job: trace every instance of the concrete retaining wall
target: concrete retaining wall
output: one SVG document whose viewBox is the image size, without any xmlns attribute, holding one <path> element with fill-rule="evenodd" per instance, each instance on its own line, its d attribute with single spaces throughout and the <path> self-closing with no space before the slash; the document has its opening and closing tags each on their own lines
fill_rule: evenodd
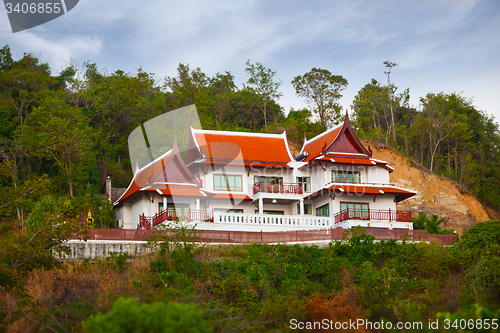
<svg viewBox="0 0 500 333">
<path fill-rule="evenodd" d="M 111 251 L 121 254 L 127 252 L 134 257 L 150 252 L 150 250 L 144 246 L 147 242 L 141 241 L 109 241 L 111 240 L 102 241 L 90 240 L 86 242 L 75 240 L 71 240 L 66 243 L 70 248 L 71 253 L 63 258 L 60 258 L 64 260 L 75 260 L 92 259 L 100 257 L 107 257 Z"/>
</svg>

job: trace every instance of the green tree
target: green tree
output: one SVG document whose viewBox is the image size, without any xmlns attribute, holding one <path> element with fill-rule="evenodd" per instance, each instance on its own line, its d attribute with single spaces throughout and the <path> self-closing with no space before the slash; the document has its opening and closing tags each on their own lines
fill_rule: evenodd
<svg viewBox="0 0 500 333">
<path fill-rule="evenodd" d="M 259 96 L 259 100 L 257 101 L 257 105 L 261 111 L 264 117 L 265 131 L 268 132 L 267 117 L 267 108 L 269 103 L 278 99 L 283 95 L 279 90 L 281 84 L 281 80 L 275 81 L 276 72 L 270 69 L 265 67 L 260 63 L 253 64 L 247 59 L 245 71 L 249 77 L 246 88 L 255 92 Z"/>
<path fill-rule="evenodd" d="M 92 140 L 92 130 L 87 125 L 87 121 L 83 116 L 78 108 L 73 107 L 56 96 L 46 98 L 43 104 L 34 111 L 28 124 L 21 126 L 19 131 L 20 141 L 26 151 L 34 156 L 43 157 L 49 157 L 54 160 L 66 178 L 69 194 L 72 198 L 74 195 L 74 187 L 75 181 L 82 181 L 84 161 L 90 157 L 90 151 Z"/>
<path fill-rule="evenodd" d="M 451 135 L 459 123 L 457 117 L 459 116 L 451 109 L 447 108 L 446 95 L 442 94 L 428 94 L 426 98 L 422 98 L 421 102 L 423 106 L 425 117 L 427 118 L 426 127 L 426 131 L 428 135 L 430 148 L 430 170 L 433 172 L 435 155 L 440 145 L 445 139 Z"/>
<path fill-rule="evenodd" d="M 7 45 L 6 45 L 0 49 L 0 71 L 4 71 L 9 69 L 11 68 L 13 64 L 13 60 L 11 51 L 9 46 Z"/>
<path fill-rule="evenodd" d="M 44 268 L 48 269 L 57 266 L 59 262 L 53 256 L 68 253 L 69 248 L 63 243 L 72 237 L 85 237 L 85 230 L 79 227 L 72 218 L 68 218 L 66 209 L 69 203 L 66 199 L 56 203 L 52 197 L 44 197 L 37 205 L 29 219 L 28 226 L 25 230 L 21 230 L 3 225 L 0 235 L 0 286 L 9 291 L 23 291 L 24 285 L 23 277 L 29 272 L 36 268 Z"/>
<path fill-rule="evenodd" d="M 329 70 L 318 68 L 313 68 L 303 75 L 296 76 L 291 82 L 294 87 L 298 96 L 305 98 L 306 102 L 310 105 L 314 113 L 318 115 L 322 129 L 326 131 L 329 121 L 339 122 L 340 114 L 341 107 L 338 102 L 342 96 L 341 92 L 347 87 L 348 83 L 347 79 L 340 75 L 333 75 Z"/>
<path fill-rule="evenodd" d="M 210 78 L 210 86 L 211 94 L 216 112 L 216 122 L 219 129 L 221 128 L 223 120 L 227 117 L 227 115 L 233 111 L 232 106 L 232 102 L 234 101 L 235 95 L 236 86 L 234 82 L 234 77 L 229 71 L 224 74 L 217 73 L 215 77 Z"/>
</svg>

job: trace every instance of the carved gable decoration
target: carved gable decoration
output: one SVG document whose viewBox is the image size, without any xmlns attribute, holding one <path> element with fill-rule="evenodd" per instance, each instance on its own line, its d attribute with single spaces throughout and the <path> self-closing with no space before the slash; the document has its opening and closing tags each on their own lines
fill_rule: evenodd
<svg viewBox="0 0 500 333">
<path fill-rule="evenodd" d="M 337 152 L 341 153 L 360 154 L 366 154 L 368 158 L 373 156 L 362 144 L 359 140 L 351 127 L 348 115 L 347 113 L 341 130 L 335 140 L 326 148 L 325 153 L 328 152 L 333 153 Z"/>
<path fill-rule="evenodd" d="M 357 144 L 350 133 L 347 132 L 349 131 L 343 131 L 339 137 L 333 143 L 329 148 L 328 146 L 327 152 L 335 152 L 352 153 L 356 154 L 359 153 L 363 154 L 365 153 Z"/>
</svg>

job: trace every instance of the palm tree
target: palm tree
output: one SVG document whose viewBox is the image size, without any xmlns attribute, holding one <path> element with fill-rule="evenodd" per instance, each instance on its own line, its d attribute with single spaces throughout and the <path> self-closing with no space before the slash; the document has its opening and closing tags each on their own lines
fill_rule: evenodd
<svg viewBox="0 0 500 333">
<path fill-rule="evenodd" d="M 431 218 L 426 224 L 426 228 L 429 234 L 436 234 L 440 232 L 441 228 L 439 228 L 439 225 L 446 221 L 442 218 L 438 218 L 440 217 L 436 214 L 433 214 Z"/>
<path fill-rule="evenodd" d="M 422 230 L 426 229 L 427 222 L 430 220 L 427 217 L 426 213 L 420 211 L 418 217 L 412 217 L 413 225 L 414 223 L 413 228 L 417 230 Z"/>
</svg>

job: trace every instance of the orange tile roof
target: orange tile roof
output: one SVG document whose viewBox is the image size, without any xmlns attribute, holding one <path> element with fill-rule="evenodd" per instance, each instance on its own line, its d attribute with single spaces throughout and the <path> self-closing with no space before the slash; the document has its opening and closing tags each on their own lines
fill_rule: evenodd
<svg viewBox="0 0 500 333">
<path fill-rule="evenodd" d="M 228 163 L 232 161 L 245 163 L 245 165 L 251 165 L 256 161 L 264 166 L 269 165 L 283 166 L 294 160 L 289 150 L 285 132 L 279 135 L 275 134 L 246 133 L 242 132 L 230 132 L 212 131 L 196 130 L 192 129 L 193 134 L 198 148 L 205 158 L 215 163 Z"/>
<path fill-rule="evenodd" d="M 191 187 L 197 189 L 198 193 L 193 192 L 193 194 L 203 196 L 199 191 L 201 184 L 194 177 L 188 169 L 179 153 L 178 147 L 175 141 L 172 149 L 156 159 L 152 162 L 140 169 L 136 170 L 133 179 L 126 190 L 119 199 L 115 201 L 114 205 L 117 205 L 125 201 L 134 197 L 142 191 L 150 192 L 149 187 L 154 189 L 151 191 L 157 192 L 155 188 L 179 187 Z M 175 190 L 181 195 L 188 192 Z M 168 195 L 169 190 L 163 195 Z"/>
<path fill-rule="evenodd" d="M 404 189 L 392 185 L 388 185 L 352 184 L 340 184 L 337 183 L 329 185 L 321 190 L 315 192 L 304 198 L 305 199 L 314 199 L 325 194 L 342 193 L 354 195 L 373 195 L 396 194 L 396 203 L 415 195 L 416 192 Z"/>
<path fill-rule="evenodd" d="M 300 152 L 308 151 L 309 155 L 304 161 L 308 161 L 320 155 L 322 152 L 323 147 L 328 147 L 337 137 L 339 133 L 342 128 L 342 125 L 338 125 L 338 126 L 328 130 L 317 136 L 305 142 Z"/>
</svg>

